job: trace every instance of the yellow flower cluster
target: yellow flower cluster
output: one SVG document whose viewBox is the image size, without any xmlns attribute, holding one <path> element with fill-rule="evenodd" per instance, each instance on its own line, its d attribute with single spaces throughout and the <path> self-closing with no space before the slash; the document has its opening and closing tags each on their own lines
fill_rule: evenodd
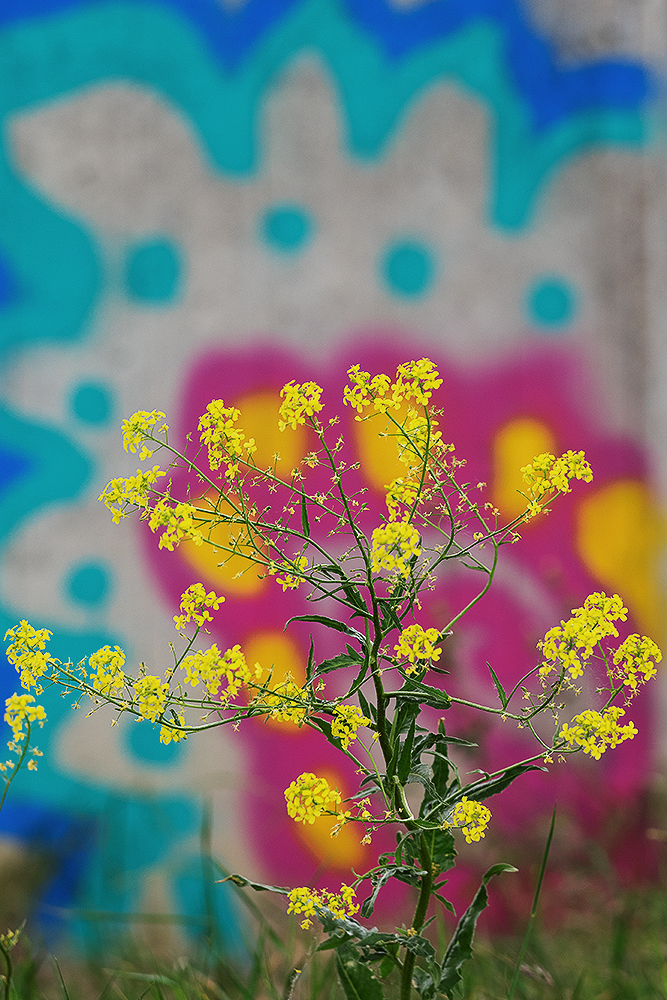
<svg viewBox="0 0 667 1000">
<path fill-rule="evenodd" d="M 268 692 L 260 695 L 252 704 L 256 707 L 269 710 L 267 714 L 272 718 L 278 721 L 291 721 L 300 726 L 307 715 L 309 704 L 307 691 L 295 683 L 288 673 L 284 680 L 280 682 Z"/>
<path fill-rule="evenodd" d="M 466 796 L 457 804 L 451 814 L 448 823 L 444 826 L 453 826 L 457 828 L 461 828 L 467 843 L 477 842 L 485 836 L 486 828 L 491 818 L 491 811 L 479 801 L 470 800 Z"/>
<path fill-rule="evenodd" d="M 125 478 L 121 477 L 112 480 L 98 499 L 105 504 L 112 513 L 114 523 L 118 523 L 127 513 L 125 509 L 128 504 L 133 504 L 138 507 L 148 508 L 148 491 L 153 488 L 158 478 L 166 475 L 156 464 L 151 471 L 142 472 L 139 468 L 135 476 Z"/>
<path fill-rule="evenodd" d="M 399 657 L 409 660 L 410 664 L 415 664 L 419 661 L 428 660 L 435 662 L 441 657 L 442 649 L 433 645 L 439 640 L 440 634 L 437 628 L 431 628 L 424 630 L 420 624 L 414 624 L 404 629 L 400 634 L 398 642 L 393 648 Z M 415 672 L 418 668 L 417 665 L 407 668 L 407 673 Z"/>
<path fill-rule="evenodd" d="M 134 706 L 142 717 L 153 722 L 163 713 L 169 690 L 168 684 L 161 681 L 159 677 L 152 675 L 146 675 L 136 681 L 134 685 L 135 696 L 134 701 Z"/>
<path fill-rule="evenodd" d="M 160 419 L 165 419 L 166 415 L 162 411 L 138 411 L 128 419 L 123 420 L 122 425 L 124 450 L 132 453 L 136 452 L 147 436 L 153 434 L 153 430 Z M 152 455 L 152 451 L 144 444 L 140 454 L 140 462 Z M 155 433 L 168 432 L 168 426 L 165 422 Z"/>
<path fill-rule="evenodd" d="M 35 698 L 29 694 L 20 694 L 13 693 L 5 702 L 6 708 L 4 718 L 12 730 L 14 741 L 22 741 L 26 735 L 24 728 L 24 722 L 30 724 L 37 721 L 41 727 L 46 719 L 46 714 L 43 706 L 35 704 Z"/>
<path fill-rule="evenodd" d="M 528 487 L 528 516 L 534 516 L 539 513 L 552 494 L 570 492 L 569 482 L 574 478 L 588 482 L 592 481 L 593 473 L 583 451 L 576 452 L 569 450 L 559 458 L 549 453 L 544 453 L 535 457 L 532 463 L 521 469 L 524 481 Z"/>
<path fill-rule="evenodd" d="M 283 592 L 289 589 L 297 589 L 303 581 L 303 576 L 294 574 L 303 574 L 308 566 L 308 558 L 305 556 L 299 556 L 294 559 L 290 567 L 292 572 L 287 573 L 282 577 L 277 577 L 277 583 L 281 585 Z"/>
<path fill-rule="evenodd" d="M 358 706 L 341 704 L 335 707 L 332 725 L 332 735 L 340 740 L 343 749 L 347 750 L 351 742 L 356 739 L 358 728 L 370 725 L 371 720 L 365 717 Z"/>
<path fill-rule="evenodd" d="M 123 669 L 125 662 L 125 652 L 118 646 L 112 648 L 107 644 L 89 657 L 89 666 L 95 669 L 92 678 L 93 688 L 98 691 L 104 696 L 112 695 L 116 692 L 122 690 L 125 684 L 125 675 Z"/>
<path fill-rule="evenodd" d="M 174 616 L 173 620 L 177 630 L 182 631 L 187 624 L 194 621 L 197 626 L 201 627 L 207 622 L 212 621 L 212 616 L 207 609 L 211 608 L 218 611 L 221 603 L 225 601 L 224 596 L 218 596 L 212 591 L 207 594 L 202 583 L 195 583 L 182 594 L 180 602 L 180 615 Z"/>
<path fill-rule="evenodd" d="M 645 683 L 657 674 L 655 663 L 662 661 L 662 653 L 658 646 L 648 637 L 634 634 L 628 637 L 615 652 L 613 658 L 616 676 L 623 679 L 623 683 L 631 689 L 631 694 L 635 694 L 639 684 Z"/>
<path fill-rule="evenodd" d="M 288 425 L 293 429 L 300 425 L 305 425 L 307 416 L 312 416 L 323 409 L 323 405 L 320 400 L 323 389 L 314 382 L 310 381 L 302 384 L 291 381 L 281 388 L 280 396 L 283 400 L 279 409 L 279 419 L 278 423 L 280 431 L 284 431 Z"/>
<path fill-rule="evenodd" d="M 442 445 L 442 439 L 441 432 L 437 430 L 437 421 L 430 419 L 430 427 L 426 417 L 416 413 L 411 406 L 405 419 L 402 423 L 402 433 L 397 436 L 398 456 L 399 460 L 407 467 L 409 472 L 414 475 L 423 464 L 428 452 L 435 447 Z"/>
<path fill-rule="evenodd" d="M 621 707 L 611 706 L 600 713 L 594 710 L 587 710 L 574 717 L 570 725 L 564 724 L 560 733 L 560 738 L 571 744 L 580 746 L 588 754 L 598 761 L 608 747 L 613 748 L 625 740 L 634 738 L 638 731 L 632 722 L 625 725 L 619 725 L 618 721 L 625 713 Z"/>
<path fill-rule="evenodd" d="M 333 893 L 328 890 L 314 890 L 307 887 L 301 887 L 291 890 L 288 894 L 289 905 L 286 912 L 305 915 L 300 925 L 302 929 L 308 929 L 312 923 L 312 917 L 317 916 L 317 910 L 327 909 L 336 919 L 343 919 L 348 916 L 352 916 L 358 912 L 360 907 L 354 902 L 357 892 L 352 888 L 343 883 L 339 893 Z"/>
<path fill-rule="evenodd" d="M 174 722 L 168 725 L 162 724 L 160 731 L 160 742 L 163 744 L 168 744 L 171 742 L 179 742 L 188 738 L 184 730 L 184 715 L 178 712 L 178 727 Z"/>
<path fill-rule="evenodd" d="M 210 470 L 217 470 L 223 462 L 227 462 L 226 476 L 232 479 L 238 472 L 238 460 L 245 455 L 252 455 L 257 449 L 253 437 L 245 441 L 245 433 L 235 425 L 241 413 L 236 407 L 225 407 L 222 400 L 213 400 L 208 405 L 206 411 L 199 420 L 200 441 L 207 446 Z"/>
<path fill-rule="evenodd" d="M 28 690 L 34 687 L 39 695 L 43 692 L 37 680 L 45 674 L 54 659 L 45 650 L 46 643 L 51 637 L 53 633 L 46 629 L 35 630 L 26 620 L 22 620 L 19 625 L 9 629 L 5 634 L 5 642 L 10 638 L 11 642 L 6 651 L 7 659 L 13 664 L 20 675 L 22 687 Z"/>
<path fill-rule="evenodd" d="M 582 660 L 589 659 L 596 645 L 606 636 L 618 636 L 618 631 L 613 623 L 618 620 L 625 621 L 628 613 L 620 597 L 616 595 L 609 597 L 603 592 L 595 592 L 586 598 L 583 606 L 572 610 L 573 617 L 548 631 L 540 644 L 544 661 L 539 668 L 540 677 L 545 678 L 560 663 L 566 668 L 572 679 L 579 677 L 583 672 Z"/>
<path fill-rule="evenodd" d="M 350 404 L 360 415 L 366 407 L 373 405 L 374 411 L 387 412 L 390 408 L 398 409 L 402 402 L 413 400 L 419 404 L 426 406 L 430 400 L 433 391 L 443 383 L 432 362 L 427 357 L 418 361 L 410 361 L 398 366 L 394 383 L 386 374 L 380 374 L 371 378 L 370 373 L 362 371 L 359 365 L 352 366 L 347 372 L 351 385 L 344 388 L 343 399 L 344 404 Z M 355 419 L 363 419 L 359 415 Z"/>
<path fill-rule="evenodd" d="M 337 815 L 342 796 L 338 790 L 330 787 L 326 779 L 311 773 L 302 773 L 285 791 L 285 796 L 288 815 L 297 822 L 313 824 L 318 817 L 325 814 Z"/>
<path fill-rule="evenodd" d="M 219 696 L 223 701 L 236 697 L 242 687 L 261 675 L 261 669 L 258 665 L 251 671 L 238 644 L 221 654 L 215 643 L 206 651 L 198 651 L 185 657 L 182 665 L 186 673 L 186 682 L 195 688 L 201 679 L 211 697 Z M 220 692 L 220 686 L 224 678 L 228 684 L 224 691 Z"/>
<path fill-rule="evenodd" d="M 401 478 L 397 478 L 384 488 L 387 490 L 386 503 L 388 508 L 390 521 L 396 521 L 402 519 L 401 512 L 401 505 L 410 509 L 417 499 L 418 495 L 418 489 L 415 483 Z"/>
<path fill-rule="evenodd" d="M 197 510 L 192 504 L 185 502 L 178 502 L 171 506 L 171 501 L 163 498 L 155 506 L 149 515 L 149 526 L 152 532 L 156 532 L 161 527 L 165 529 L 159 537 L 159 549 L 165 548 L 171 552 L 183 540 L 191 540 L 197 545 L 203 544 L 203 536 L 195 522 L 199 517 Z"/>
<path fill-rule="evenodd" d="M 419 534 L 410 522 L 406 520 L 388 522 L 384 525 L 375 529 L 372 534 L 371 559 L 371 567 L 373 572 L 379 572 L 384 569 L 405 577 L 409 576 L 410 570 L 410 560 L 420 555 L 421 551 Z"/>
</svg>

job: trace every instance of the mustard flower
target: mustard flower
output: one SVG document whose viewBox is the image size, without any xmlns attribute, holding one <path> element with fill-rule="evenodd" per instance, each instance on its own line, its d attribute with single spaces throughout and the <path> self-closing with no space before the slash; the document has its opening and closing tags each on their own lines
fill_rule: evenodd
<svg viewBox="0 0 667 1000">
<path fill-rule="evenodd" d="M 136 476 L 116 478 L 109 483 L 98 499 L 105 504 L 112 513 L 114 523 L 118 523 L 123 517 L 127 516 L 126 505 L 131 504 L 144 508 L 148 508 L 148 492 L 153 489 L 158 478 L 166 476 L 165 472 L 161 471 L 157 464 L 152 469 L 144 472 L 138 468 Z"/>
<path fill-rule="evenodd" d="M 404 400 L 409 401 L 413 399 L 420 405 L 427 406 L 434 390 L 440 387 L 443 381 L 433 363 L 428 358 L 423 358 L 419 361 L 410 361 L 398 366 L 396 374 L 396 381 L 392 387 L 392 395 L 395 400 Z"/>
<path fill-rule="evenodd" d="M 343 403 L 349 405 L 361 415 L 364 409 L 372 404 L 375 411 L 385 412 L 390 408 L 398 408 L 400 404 L 387 395 L 391 387 L 391 378 L 385 374 L 378 374 L 371 379 L 370 373 L 362 371 L 358 364 L 351 367 L 347 372 L 351 385 L 344 387 L 343 396 Z M 362 420 L 361 416 L 357 415 L 356 420 Z"/>
<path fill-rule="evenodd" d="M 533 516 L 540 512 L 544 503 L 548 500 L 551 494 L 570 492 L 570 481 L 574 478 L 588 482 L 592 481 L 593 473 L 583 451 L 578 452 L 568 451 L 558 458 L 547 452 L 535 457 L 531 463 L 521 468 L 524 481 L 528 487 L 528 516 Z"/>
<path fill-rule="evenodd" d="M 138 448 L 150 434 L 168 431 L 168 425 L 165 423 L 154 431 L 155 426 L 161 419 L 165 419 L 166 415 L 160 411 L 138 411 L 128 419 L 123 420 L 122 425 L 124 450 L 135 454 Z M 140 456 L 140 462 L 151 456 L 153 452 L 147 447 L 143 445 Z"/>
<path fill-rule="evenodd" d="M 122 690 L 125 685 L 126 679 L 123 669 L 125 662 L 125 653 L 119 646 L 115 646 L 113 650 L 107 644 L 89 657 L 89 666 L 95 669 L 91 676 L 94 689 L 107 696 L 112 695 L 116 692 Z"/>
<path fill-rule="evenodd" d="M 159 537 L 159 549 L 165 548 L 171 552 L 183 540 L 193 541 L 195 545 L 203 545 L 203 536 L 195 522 L 201 519 L 197 510 L 192 504 L 185 502 L 174 503 L 167 499 L 163 499 L 158 502 L 150 513 L 149 520 L 149 526 L 152 532 L 156 532 L 161 527 L 165 529 Z"/>
<path fill-rule="evenodd" d="M 433 645 L 441 638 L 438 629 L 432 628 L 424 630 L 420 624 L 414 624 L 404 629 L 400 634 L 398 642 L 393 648 L 399 657 L 407 659 L 414 666 L 407 668 L 407 673 L 415 672 L 418 668 L 417 661 L 429 660 L 435 662 L 441 657 L 442 649 Z"/>
<path fill-rule="evenodd" d="M 293 781 L 285 791 L 285 796 L 288 815 L 297 822 L 313 824 L 317 818 L 325 814 L 338 815 L 337 806 L 342 802 L 342 796 L 338 790 L 330 787 L 326 779 L 322 777 L 318 777 L 313 773 L 305 772 Z"/>
<path fill-rule="evenodd" d="M 323 405 L 320 400 L 323 389 L 313 381 L 301 384 L 291 381 L 281 388 L 280 396 L 283 400 L 279 409 L 279 419 L 278 423 L 280 431 L 284 431 L 288 425 L 294 429 L 300 425 L 305 425 L 307 416 L 312 416 L 323 409 Z"/>
<path fill-rule="evenodd" d="M 628 637 L 614 653 L 613 660 L 615 667 L 614 673 L 619 679 L 623 679 L 623 683 L 631 689 L 631 695 L 635 695 L 639 684 L 645 683 L 657 674 L 656 664 L 662 660 L 662 653 L 658 646 L 648 637 L 634 634 Z"/>
<path fill-rule="evenodd" d="M 305 556 L 299 556 L 294 559 L 289 568 L 293 571 L 286 573 L 284 577 L 277 577 L 277 583 L 281 585 L 283 592 L 289 589 L 297 589 L 303 581 L 303 575 L 308 565 L 308 558 Z"/>
<path fill-rule="evenodd" d="M 467 843 L 477 842 L 485 836 L 486 828 L 491 818 L 491 811 L 479 801 L 470 800 L 465 795 L 462 800 L 456 804 L 445 826 L 446 828 L 451 826 L 462 829 Z"/>
<path fill-rule="evenodd" d="M 390 521 L 402 520 L 401 506 L 408 508 L 412 507 L 419 495 L 417 485 L 413 481 L 407 480 L 401 477 L 394 480 L 384 488 L 387 490 L 386 503 L 388 508 Z"/>
<path fill-rule="evenodd" d="M 357 913 L 360 908 L 354 901 L 357 892 L 352 888 L 342 883 L 340 893 L 333 893 L 328 890 L 314 890 L 307 887 L 299 887 L 292 890 L 288 893 L 289 903 L 287 913 L 303 914 L 304 918 L 300 925 L 302 929 L 308 929 L 312 923 L 312 917 L 316 916 L 318 910 L 328 910 L 336 919 L 344 919 Z"/>
<path fill-rule="evenodd" d="M 559 663 L 565 667 L 572 679 L 579 677 L 583 672 L 582 660 L 589 660 L 596 645 L 607 636 L 618 636 L 618 631 L 614 624 L 615 621 L 625 621 L 628 613 L 621 598 L 617 595 L 609 597 L 603 592 L 595 592 L 586 598 L 583 606 L 572 610 L 572 618 L 549 630 L 540 644 L 544 661 L 539 668 L 540 677 L 544 679 Z"/>
<path fill-rule="evenodd" d="M 25 739 L 24 722 L 30 724 L 37 721 L 41 727 L 46 719 L 46 714 L 43 706 L 36 704 L 34 696 L 27 694 L 20 694 L 15 693 L 5 700 L 5 710 L 4 719 L 12 730 L 14 740 L 19 741 Z"/>
<path fill-rule="evenodd" d="M 261 675 L 261 668 L 257 667 L 251 671 L 238 644 L 221 654 L 215 643 L 208 650 L 195 652 L 185 657 L 182 666 L 186 673 L 186 682 L 195 688 L 200 680 L 204 683 L 210 696 L 217 696 L 224 701 L 236 697 L 242 687 Z M 220 686 L 224 678 L 228 684 L 224 691 L 220 692 Z"/>
<path fill-rule="evenodd" d="M 144 719 L 154 722 L 164 711 L 170 687 L 158 677 L 153 675 L 146 675 L 136 681 L 134 685 L 135 694 L 134 706 Z"/>
<path fill-rule="evenodd" d="M 594 759 L 598 760 L 608 747 L 612 748 L 627 739 L 633 739 L 638 731 L 632 722 L 620 726 L 617 720 L 625 714 L 624 709 L 617 706 L 610 706 L 601 713 L 594 710 L 587 710 L 574 717 L 570 725 L 564 724 L 559 734 L 560 738 L 571 744 L 580 746 L 586 754 L 590 754 Z"/>
<path fill-rule="evenodd" d="M 278 721 L 291 721 L 300 726 L 308 714 L 309 702 L 307 690 L 296 684 L 289 673 L 285 678 L 269 691 L 260 695 L 253 702 L 253 706 L 268 710 L 268 715 Z"/>
<path fill-rule="evenodd" d="M 160 731 L 160 742 L 163 744 L 168 744 L 172 742 L 179 742 L 188 738 L 184 730 L 184 715 L 179 712 L 177 716 L 178 722 L 178 726 L 173 722 L 169 724 L 162 724 Z"/>
<path fill-rule="evenodd" d="M 22 687 L 28 690 L 35 688 L 38 694 L 42 694 L 42 689 L 38 682 L 39 678 L 43 676 L 54 661 L 50 654 L 45 651 L 46 642 L 51 638 L 52 632 L 46 629 L 35 630 L 26 620 L 22 620 L 19 625 L 9 629 L 5 634 L 5 641 L 10 638 L 11 642 L 6 651 L 7 659 L 13 664 L 20 675 Z"/>
<path fill-rule="evenodd" d="M 197 626 L 201 627 L 207 622 L 212 621 L 212 616 L 207 609 L 211 608 L 218 611 L 221 603 L 225 601 L 224 596 L 218 596 L 212 591 L 207 593 L 202 583 L 195 583 L 182 594 L 180 602 L 180 609 L 182 613 L 173 618 L 177 630 L 182 631 L 188 623 L 194 621 Z"/>
<path fill-rule="evenodd" d="M 340 740 L 343 749 L 347 750 L 351 742 L 356 739 L 358 728 L 370 725 L 371 720 L 365 717 L 358 706 L 341 704 L 335 707 L 332 725 L 332 735 Z"/>
<path fill-rule="evenodd" d="M 245 456 L 251 456 L 257 449 L 254 439 L 245 440 L 245 433 L 235 425 L 241 413 L 236 407 L 225 407 L 222 400 L 213 400 L 208 405 L 206 411 L 199 420 L 200 441 L 207 446 L 210 470 L 217 470 L 223 462 L 227 462 L 226 476 L 231 479 L 238 471 L 238 461 Z"/>
<path fill-rule="evenodd" d="M 371 558 L 371 567 L 373 572 L 379 572 L 383 569 L 394 572 L 401 576 L 407 577 L 410 572 L 410 560 L 421 554 L 419 533 L 407 519 L 400 521 L 391 521 L 373 531 L 372 535 Z"/>
</svg>

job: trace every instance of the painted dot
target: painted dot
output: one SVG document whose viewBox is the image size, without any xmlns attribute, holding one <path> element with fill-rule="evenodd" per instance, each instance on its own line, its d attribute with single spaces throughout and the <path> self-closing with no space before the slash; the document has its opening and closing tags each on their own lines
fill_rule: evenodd
<svg viewBox="0 0 667 1000">
<path fill-rule="evenodd" d="M 90 606 L 102 603 L 108 595 L 110 588 L 110 577 L 108 571 L 102 564 L 92 562 L 79 565 L 71 570 L 67 579 L 67 592 L 73 601 Z"/>
<path fill-rule="evenodd" d="M 170 240 L 160 239 L 137 246 L 129 251 L 126 262 L 126 283 L 128 292 L 131 297 L 147 302 L 162 303 L 173 300 L 178 293 L 181 280 L 181 258 L 177 248 Z"/>
<path fill-rule="evenodd" d="M 108 423 L 112 413 L 112 399 L 111 392 L 104 385 L 93 383 L 86 383 L 78 386 L 74 391 L 71 398 L 71 405 L 74 415 L 83 422 L 93 425 L 103 425 Z"/>
<path fill-rule="evenodd" d="M 263 217 L 261 225 L 262 234 L 267 243 L 274 249 L 284 252 L 294 252 L 303 248 L 311 238 L 314 227 L 309 213 L 299 206 L 281 205 L 268 210 Z"/>
<path fill-rule="evenodd" d="M 428 293 L 433 283 L 435 275 L 435 263 L 432 252 L 421 243 L 403 242 L 394 245 L 387 250 L 382 262 L 382 276 L 389 289 L 396 294 L 405 297 L 418 297 Z"/>
<path fill-rule="evenodd" d="M 183 741 L 177 742 L 173 741 L 168 744 L 161 743 L 159 737 L 159 727 L 152 724 L 147 720 L 130 721 L 126 727 L 127 735 L 127 746 L 133 756 L 149 763 L 166 766 L 174 764 L 183 754 L 186 748 Z"/>
<path fill-rule="evenodd" d="M 576 296 L 574 290 L 566 281 L 556 278 L 543 278 L 533 284 L 528 293 L 528 312 L 532 321 L 542 326 L 558 327 L 569 323 L 574 317 L 576 310 Z"/>
<path fill-rule="evenodd" d="M 0 256 L 0 308 L 10 304 L 16 298 L 16 290 L 14 277 L 10 269 L 4 260 Z"/>
</svg>

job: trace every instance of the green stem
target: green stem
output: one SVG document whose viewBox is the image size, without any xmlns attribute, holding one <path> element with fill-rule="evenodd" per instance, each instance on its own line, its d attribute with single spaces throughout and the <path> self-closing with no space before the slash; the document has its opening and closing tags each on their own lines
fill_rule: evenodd
<svg viewBox="0 0 667 1000">
<path fill-rule="evenodd" d="M 421 879 L 420 892 L 413 920 L 412 928 L 415 932 L 419 933 L 425 921 L 433 884 L 433 870 L 432 859 L 424 833 L 420 837 L 420 860 L 423 868 L 426 873 Z M 405 958 L 401 976 L 400 1000 L 410 1000 L 412 989 L 412 978 L 416 957 L 414 952 L 408 951 Z"/>
</svg>

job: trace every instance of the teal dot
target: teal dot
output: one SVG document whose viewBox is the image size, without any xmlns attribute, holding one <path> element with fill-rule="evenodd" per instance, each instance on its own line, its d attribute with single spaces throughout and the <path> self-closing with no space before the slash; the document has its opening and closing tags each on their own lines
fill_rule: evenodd
<svg viewBox="0 0 667 1000">
<path fill-rule="evenodd" d="M 71 407 L 74 414 L 80 421 L 94 425 L 102 425 L 108 423 L 112 413 L 112 397 L 110 392 L 104 385 L 93 383 L 85 383 L 78 386 L 74 391 L 71 398 Z"/>
<path fill-rule="evenodd" d="M 529 290 L 527 300 L 528 312 L 531 320 L 541 326 L 562 326 L 570 322 L 574 317 L 576 310 L 576 295 L 574 289 L 564 280 L 557 278 L 541 278 L 534 283 Z"/>
<path fill-rule="evenodd" d="M 126 727 L 128 748 L 133 755 L 141 760 L 160 765 L 170 766 L 178 760 L 186 749 L 182 742 L 172 742 L 165 744 L 160 742 L 158 726 L 152 724 L 147 720 L 131 721 Z"/>
<path fill-rule="evenodd" d="M 293 252 L 302 248 L 310 239 L 314 228 L 309 213 L 299 206 L 281 205 L 268 210 L 263 217 L 261 227 L 262 234 L 267 243 L 274 249 L 284 252 Z"/>
<path fill-rule="evenodd" d="M 110 588 L 110 579 L 108 571 L 102 564 L 91 562 L 81 564 L 70 571 L 67 580 L 67 591 L 71 599 L 78 603 L 90 606 L 101 604 L 108 595 Z"/>
<path fill-rule="evenodd" d="M 160 303 L 167 302 L 174 299 L 178 293 L 181 280 L 181 262 L 179 250 L 170 240 L 160 239 L 139 245 L 129 251 L 126 260 L 126 286 L 131 297 L 147 302 Z"/>
<path fill-rule="evenodd" d="M 428 293 L 433 283 L 435 275 L 435 263 L 431 251 L 422 244 L 414 242 L 402 242 L 393 245 L 386 251 L 382 263 L 382 276 L 389 289 L 396 294 L 405 297 L 418 297 Z"/>
</svg>

